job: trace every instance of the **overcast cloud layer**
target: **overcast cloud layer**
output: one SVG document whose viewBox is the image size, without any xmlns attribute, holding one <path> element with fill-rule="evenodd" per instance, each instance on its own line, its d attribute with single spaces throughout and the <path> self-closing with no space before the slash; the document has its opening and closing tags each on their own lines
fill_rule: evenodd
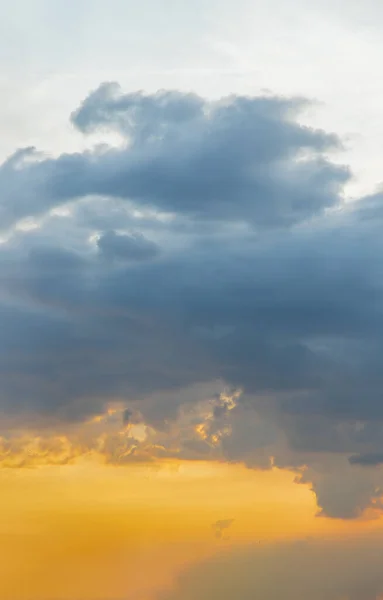
<svg viewBox="0 0 383 600">
<path fill-rule="evenodd" d="M 51 157 L 34 148 L 19 149 L 0 166 L 0 214 L 4 242 L 0 247 L 1 288 L 0 293 L 0 406 L 4 419 L 3 434 L 10 444 L 11 427 L 69 428 L 101 412 L 114 400 L 129 408 L 124 421 L 150 424 L 149 444 L 163 452 L 186 457 L 215 458 L 245 462 L 248 466 L 266 468 L 273 464 L 298 470 L 302 482 L 311 482 L 321 511 L 332 517 L 353 518 L 369 507 L 379 508 L 383 479 L 378 467 L 383 461 L 383 375 L 381 364 L 383 345 L 383 307 L 382 249 L 383 199 L 379 193 L 346 205 L 342 190 L 353 174 L 332 157 L 343 147 L 336 135 L 300 125 L 297 120 L 307 102 L 301 98 L 232 96 L 213 103 L 195 94 L 172 91 L 124 93 L 116 83 L 103 83 L 71 114 L 71 123 L 83 134 L 118 134 L 118 145 L 103 144 L 87 151 Z"/>
</svg>

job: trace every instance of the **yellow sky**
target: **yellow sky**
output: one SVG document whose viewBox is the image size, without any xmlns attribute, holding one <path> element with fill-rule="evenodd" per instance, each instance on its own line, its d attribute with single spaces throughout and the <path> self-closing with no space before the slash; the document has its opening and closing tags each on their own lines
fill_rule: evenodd
<svg viewBox="0 0 383 600">
<path fill-rule="evenodd" d="M 152 598 L 162 586 L 171 584 L 172 577 L 179 568 L 216 551 L 217 546 L 239 544 L 250 541 L 261 542 L 281 538 L 297 538 L 309 535 L 328 535 L 350 530 L 350 524 L 315 518 L 315 498 L 307 487 L 293 483 L 294 475 L 282 471 L 256 472 L 237 465 L 191 462 L 167 463 L 158 468 L 141 465 L 114 467 L 84 461 L 74 466 L 47 466 L 36 469 L 0 469 L 0 534 L 2 559 L 0 563 L 0 598 L 10 600 L 111 600 L 137 598 Z M 222 540 L 215 538 L 212 523 L 222 519 L 235 519 Z M 378 527 L 374 525 L 356 524 L 351 527 Z"/>
</svg>

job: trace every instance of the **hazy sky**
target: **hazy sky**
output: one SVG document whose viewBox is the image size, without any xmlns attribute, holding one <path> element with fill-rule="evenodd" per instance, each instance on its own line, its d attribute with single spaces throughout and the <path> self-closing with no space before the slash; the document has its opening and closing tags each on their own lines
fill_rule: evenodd
<svg viewBox="0 0 383 600">
<path fill-rule="evenodd" d="M 381 156 L 383 87 L 379 72 L 383 46 L 383 10 L 376 1 L 314 0 L 222 1 L 22 0 L 0 1 L 0 539 L 0 598 L 7 600 L 249 600 L 255 599 L 373 600 L 383 596 L 383 501 L 383 317 Z"/>
</svg>

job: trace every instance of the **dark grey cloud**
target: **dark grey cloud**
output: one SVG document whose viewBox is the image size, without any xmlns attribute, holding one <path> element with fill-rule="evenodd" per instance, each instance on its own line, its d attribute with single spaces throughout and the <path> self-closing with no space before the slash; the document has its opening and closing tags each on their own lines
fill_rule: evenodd
<svg viewBox="0 0 383 600">
<path fill-rule="evenodd" d="M 114 231 L 107 231 L 100 236 L 97 242 L 98 247 L 103 256 L 108 259 L 117 259 L 139 261 L 152 259 L 158 254 L 159 250 L 158 246 L 154 243 L 148 240 L 141 234 L 133 234 L 129 235 L 123 234 L 119 234 Z"/>
<path fill-rule="evenodd" d="M 376 469 L 371 473 L 366 470 L 350 464 L 345 457 L 327 454 L 319 461 L 317 456 L 307 460 L 308 467 L 304 472 L 299 483 L 309 484 L 316 495 L 319 516 L 328 516 L 335 519 L 354 519 L 362 517 L 368 509 L 371 518 L 378 516 L 382 509 L 382 500 L 383 490 L 381 473 Z"/>
<path fill-rule="evenodd" d="M 351 464 L 359 465 L 364 466 L 377 466 L 383 464 L 383 452 L 374 452 L 370 453 L 367 453 L 359 455 L 354 455 L 350 456 L 349 460 Z"/>
<path fill-rule="evenodd" d="M 124 95 L 113 85 L 104 85 L 89 96 L 71 119 L 82 131 L 108 124 L 127 136 L 127 144 L 124 148 L 102 149 L 91 152 L 63 155 L 55 159 L 35 157 L 33 150 L 17 153 L 0 168 L 0 186 L 8 191 L 0 208 L 3 226 L 23 217 L 42 213 L 52 207 L 76 198 L 90 195 L 123 198 L 139 205 L 166 212 L 179 213 L 200 219 L 245 221 L 258 226 L 289 225 L 309 218 L 338 203 L 338 194 L 349 175 L 348 170 L 328 161 L 326 152 L 340 145 L 336 136 L 302 126 L 292 119 L 303 103 L 298 99 L 231 97 L 218 102 L 209 102 L 194 95 L 175 92 L 162 92 L 149 96 L 140 93 Z"/>
<path fill-rule="evenodd" d="M 101 85 L 86 98 L 82 104 L 71 116 L 71 120 L 74 126 L 84 133 L 88 133 L 101 128 L 113 128 L 137 139 L 143 140 L 162 133 L 168 127 L 172 125 L 180 125 L 185 122 L 189 122 L 202 117 L 205 101 L 196 94 L 191 93 L 187 94 L 181 92 L 162 90 L 155 94 L 147 95 L 141 91 L 127 94 L 123 94 L 119 84 L 115 82 L 106 82 Z"/>
<path fill-rule="evenodd" d="M 330 151 L 340 145 L 335 136 L 301 126 L 297 121 L 301 101 L 269 97 L 251 98 L 233 97 L 212 103 L 192 94 L 173 92 L 123 94 L 118 87 L 105 85 L 91 94 L 71 119 L 84 132 L 106 127 L 116 129 L 126 138 L 126 146 L 48 158 L 33 150 L 19 151 L 0 167 L 0 211 L 4 228 L 31 214 L 41 218 L 38 229 L 14 232 L 0 247 L 0 409 L 3 414 L 66 423 L 96 414 L 111 400 L 123 401 L 166 437 L 182 406 L 195 406 L 211 385 L 211 415 L 205 418 L 206 439 L 196 437 L 190 424 L 181 445 L 185 456 L 219 455 L 224 459 L 266 469 L 272 464 L 297 469 L 305 465 L 322 510 L 333 517 L 357 516 L 374 501 L 382 483 L 348 457 L 378 455 L 383 447 L 383 379 L 380 358 L 383 350 L 382 199 L 379 194 L 346 207 L 341 192 L 349 172 L 330 161 Z M 213 400 L 223 382 L 231 389 L 244 389 L 235 407 Z M 336 493 L 336 481 L 343 476 L 348 495 Z M 64 204 L 68 213 L 49 215 L 49 209 Z M 326 457 L 329 453 L 339 461 L 335 475 Z"/>
<path fill-rule="evenodd" d="M 129 409 L 125 409 L 124 413 L 123 414 L 123 423 L 126 424 L 130 423 L 131 419 L 133 415 L 133 412 Z"/>
</svg>

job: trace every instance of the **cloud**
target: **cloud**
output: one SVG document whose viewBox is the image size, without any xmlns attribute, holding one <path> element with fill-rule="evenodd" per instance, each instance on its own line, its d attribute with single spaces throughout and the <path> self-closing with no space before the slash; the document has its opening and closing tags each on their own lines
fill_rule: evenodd
<svg viewBox="0 0 383 600">
<path fill-rule="evenodd" d="M 213 523 L 212 527 L 214 531 L 216 539 L 220 539 L 222 538 L 225 531 L 230 528 L 234 521 L 234 519 L 222 519 L 224 520 L 219 520 L 214 523 Z"/>
<path fill-rule="evenodd" d="M 348 170 L 331 161 L 332 151 L 342 146 L 336 136 L 301 126 L 298 119 L 304 100 L 273 97 L 229 97 L 215 103 L 183 92 L 123 93 L 117 85 L 104 84 L 87 98 L 71 119 L 82 132 L 113 128 L 125 139 L 123 147 L 99 147 L 86 151 L 49 158 L 32 149 L 17 152 L 0 167 L 0 213 L 7 238 L 0 246 L 1 287 L 0 292 L 0 413 L 8 419 L 62 431 L 103 412 L 110 403 L 118 402 L 154 431 L 147 440 L 136 443 L 133 454 L 110 438 L 104 451 L 114 459 L 153 455 L 240 461 L 253 468 L 288 467 L 314 488 L 322 513 L 335 517 L 355 517 L 375 505 L 383 484 L 379 469 L 358 469 L 354 456 L 379 456 L 383 447 L 382 371 L 380 363 L 383 341 L 381 254 L 382 196 L 378 194 L 345 205 L 341 188 L 349 176 Z M 340 481 L 349 492 L 341 495 L 336 488 Z M 242 393 L 221 396 L 225 388 Z M 33 216 L 28 228 L 19 220 Z"/>
<path fill-rule="evenodd" d="M 382 541 L 380 536 L 370 536 L 362 539 L 358 538 L 319 541 L 315 540 L 269 544 L 232 548 L 205 561 L 187 568 L 180 574 L 172 591 L 159 594 L 160 600 L 188 600 L 193 598 L 230 600 L 239 597 L 245 600 L 256 597 L 267 600 L 277 600 L 282 597 L 291 600 L 308 597 L 314 600 L 337 600 L 342 597 L 352 600 L 375 600 L 383 591 L 383 578 L 381 564 Z"/>
<path fill-rule="evenodd" d="M 375 452 L 377 453 L 369 453 L 358 455 L 352 455 L 349 459 L 350 463 L 352 464 L 364 466 L 377 466 L 383 464 L 383 453 Z"/>
<path fill-rule="evenodd" d="M 71 120 L 75 127 L 84 133 L 89 133 L 100 128 L 114 128 L 134 137 L 143 139 L 159 133 L 163 128 L 172 124 L 180 125 L 202 116 L 205 103 L 203 99 L 196 94 L 162 90 L 154 94 L 146 95 L 142 92 L 123 94 L 118 83 L 114 82 L 107 82 L 102 84 L 86 98 L 82 104 L 71 116 Z"/>
<path fill-rule="evenodd" d="M 197 219 L 246 221 L 258 226 L 287 225 L 302 221 L 337 203 L 339 190 L 349 177 L 348 170 L 327 161 L 325 152 L 341 145 L 335 136 L 299 125 L 292 119 L 303 103 L 299 99 L 231 97 L 218 102 L 209 102 L 195 95 L 176 92 L 162 92 L 152 95 L 137 93 L 124 95 L 115 84 L 104 84 L 89 96 L 72 118 L 75 125 L 84 131 L 108 125 L 126 136 L 127 145 L 122 148 L 110 148 L 37 160 L 31 163 L 28 159 L 20 168 L 20 150 L 16 169 L 14 156 L 0 168 L 0 186 L 7 191 L 0 208 L 3 226 L 10 224 L 23 217 L 38 215 L 53 207 L 79 197 L 92 196 L 108 196 L 132 201 L 136 205 L 170 213 L 180 213 Z"/>
<path fill-rule="evenodd" d="M 114 231 L 107 231 L 101 235 L 97 242 L 98 247 L 103 256 L 108 259 L 137 260 L 148 260 L 155 257 L 158 253 L 158 247 L 152 242 L 146 240 L 142 234 L 132 234 L 134 235 L 119 234 Z"/>
<path fill-rule="evenodd" d="M 129 409 L 125 409 L 123 413 L 123 423 L 126 424 L 130 423 L 131 419 L 133 415 L 133 412 Z"/>
</svg>

